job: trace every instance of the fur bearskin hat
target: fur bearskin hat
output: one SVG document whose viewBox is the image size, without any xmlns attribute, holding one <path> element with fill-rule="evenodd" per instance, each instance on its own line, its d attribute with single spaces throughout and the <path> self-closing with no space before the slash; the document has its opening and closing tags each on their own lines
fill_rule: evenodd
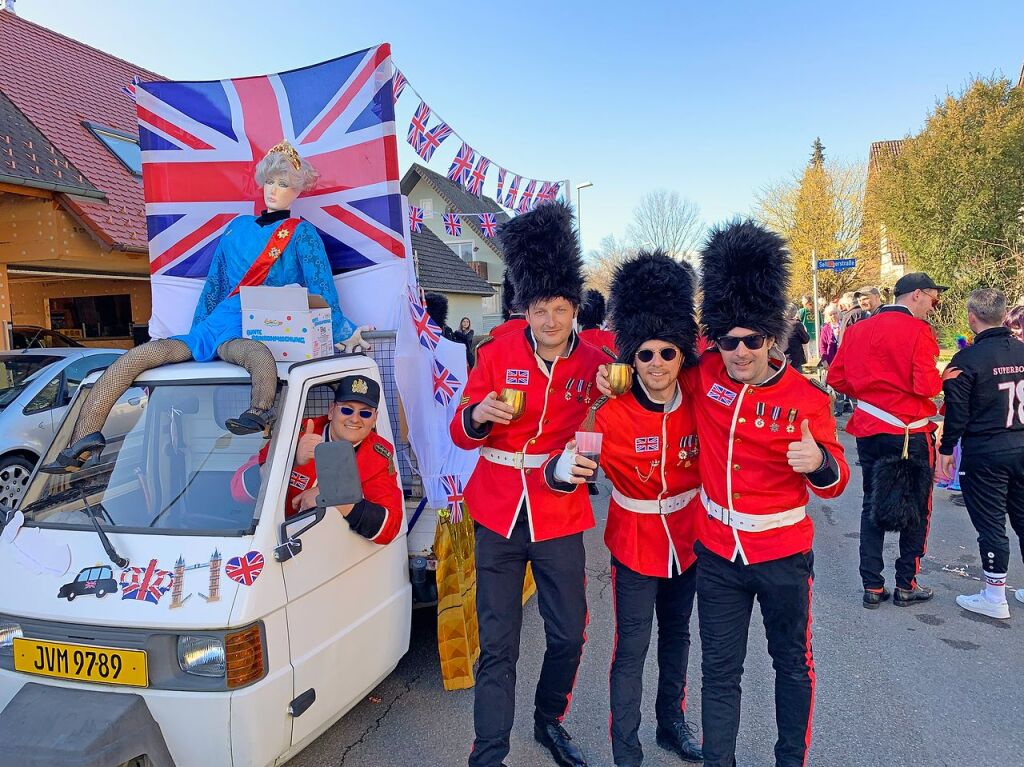
<svg viewBox="0 0 1024 767">
<path fill-rule="evenodd" d="M 445 327 L 449 309 L 449 304 L 448 299 L 445 295 L 435 292 L 427 292 L 424 296 L 424 301 L 427 312 L 432 320 L 441 328 Z"/>
<path fill-rule="evenodd" d="M 734 327 L 749 328 L 773 337 L 780 343 L 784 343 L 790 329 L 785 314 L 790 259 L 784 240 L 778 235 L 749 220 L 738 220 L 712 229 L 703 250 L 701 265 L 703 299 L 701 305 L 701 321 L 707 335 L 712 340 L 726 334 Z"/>
<path fill-rule="evenodd" d="M 522 314 L 522 310 L 517 304 L 515 297 L 515 289 L 510 278 L 509 271 L 506 269 L 504 273 L 502 284 L 501 303 L 501 312 L 503 321 L 508 321 L 513 315 Z"/>
<path fill-rule="evenodd" d="M 606 302 L 603 294 L 595 289 L 587 289 L 584 294 L 582 303 L 579 310 L 578 319 L 578 323 L 581 329 L 600 328 L 605 319 L 606 309 Z"/>
<path fill-rule="evenodd" d="M 559 297 L 565 298 L 577 307 L 582 301 L 583 282 L 581 250 L 577 234 L 573 226 L 573 216 L 570 206 L 560 202 L 549 202 L 518 216 L 503 224 L 499 231 L 507 271 L 514 286 L 516 303 L 523 311 L 536 301 Z"/>
<path fill-rule="evenodd" d="M 642 251 L 634 258 L 620 265 L 612 278 L 610 294 L 610 322 L 615 331 L 620 360 L 628 363 L 642 344 L 649 340 L 659 340 L 674 344 L 683 352 L 683 365 L 692 365 L 697 363 L 696 342 L 698 330 L 694 314 L 695 277 L 691 267 L 672 258 L 660 250 L 652 252 Z"/>
</svg>

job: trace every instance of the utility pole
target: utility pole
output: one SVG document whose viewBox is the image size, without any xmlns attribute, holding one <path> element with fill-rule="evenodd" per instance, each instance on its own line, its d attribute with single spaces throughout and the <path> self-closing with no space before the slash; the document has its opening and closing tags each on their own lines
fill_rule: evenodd
<svg viewBox="0 0 1024 767">
<path fill-rule="evenodd" d="M 821 330 L 818 303 L 818 273 L 817 266 L 816 251 L 812 248 L 811 257 L 811 265 L 813 288 L 813 306 L 812 308 L 814 320 L 815 334 L 815 345 L 819 344 L 820 334 Z"/>
</svg>

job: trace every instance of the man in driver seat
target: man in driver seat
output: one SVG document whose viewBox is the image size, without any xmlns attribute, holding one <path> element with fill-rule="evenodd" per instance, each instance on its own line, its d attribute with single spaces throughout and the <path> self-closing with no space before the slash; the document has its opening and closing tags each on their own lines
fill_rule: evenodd
<svg viewBox="0 0 1024 767">
<path fill-rule="evenodd" d="M 315 506 L 318 492 L 314 450 L 323 441 L 346 440 L 355 448 L 357 470 L 362 484 L 363 500 L 337 507 L 353 531 L 374 542 L 383 545 L 392 541 L 398 534 L 404 521 L 403 497 L 395 477 L 394 447 L 375 431 L 380 397 L 380 384 L 367 377 L 355 375 L 342 378 L 335 389 L 335 400 L 325 416 L 308 419 L 299 438 L 287 492 L 285 513 L 287 518 Z M 238 502 L 253 502 L 258 494 L 261 480 L 261 469 L 266 460 L 270 444 L 269 440 L 260 451 L 236 471 L 231 483 L 232 496 Z"/>
</svg>

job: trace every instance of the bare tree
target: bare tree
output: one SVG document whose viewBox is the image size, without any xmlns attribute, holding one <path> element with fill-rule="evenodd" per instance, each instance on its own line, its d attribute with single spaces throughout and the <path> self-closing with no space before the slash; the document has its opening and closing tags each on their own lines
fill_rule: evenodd
<svg viewBox="0 0 1024 767">
<path fill-rule="evenodd" d="M 633 212 L 633 218 L 626 228 L 626 240 L 634 249 L 651 249 L 660 248 L 675 258 L 683 258 L 696 249 L 704 231 L 704 225 L 700 218 L 700 207 L 691 200 L 681 197 L 677 192 L 661 189 L 646 193 Z"/>
<path fill-rule="evenodd" d="M 609 235 L 601 239 L 598 250 L 592 250 L 587 254 L 585 270 L 587 286 L 598 290 L 607 296 L 609 292 L 611 280 L 615 270 L 621 264 L 635 255 L 636 250 L 617 238 L 613 235 Z"/>
</svg>

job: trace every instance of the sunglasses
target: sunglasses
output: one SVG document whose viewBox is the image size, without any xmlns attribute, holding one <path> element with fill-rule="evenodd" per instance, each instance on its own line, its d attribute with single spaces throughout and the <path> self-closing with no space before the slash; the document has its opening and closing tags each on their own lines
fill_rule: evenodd
<svg viewBox="0 0 1024 767">
<path fill-rule="evenodd" d="M 369 420 L 374 416 L 375 412 L 374 410 L 366 409 L 360 409 L 358 412 L 359 417 L 364 420 Z M 338 409 L 343 416 L 349 417 L 356 413 L 356 409 L 349 406 L 339 406 Z"/>
<path fill-rule="evenodd" d="M 736 350 L 741 342 L 749 350 L 757 350 L 762 348 L 767 340 L 767 336 L 763 334 L 751 334 L 739 337 L 728 335 L 721 336 L 716 339 L 716 343 L 719 348 L 724 351 L 731 352 Z"/>
<path fill-rule="evenodd" d="M 656 352 L 651 349 L 641 349 L 635 353 L 636 359 L 643 363 L 650 363 L 654 358 Z M 672 347 L 666 347 L 658 350 L 657 354 L 665 361 L 670 361 L 676 358 L 678 350 Z"/>
</svg>

